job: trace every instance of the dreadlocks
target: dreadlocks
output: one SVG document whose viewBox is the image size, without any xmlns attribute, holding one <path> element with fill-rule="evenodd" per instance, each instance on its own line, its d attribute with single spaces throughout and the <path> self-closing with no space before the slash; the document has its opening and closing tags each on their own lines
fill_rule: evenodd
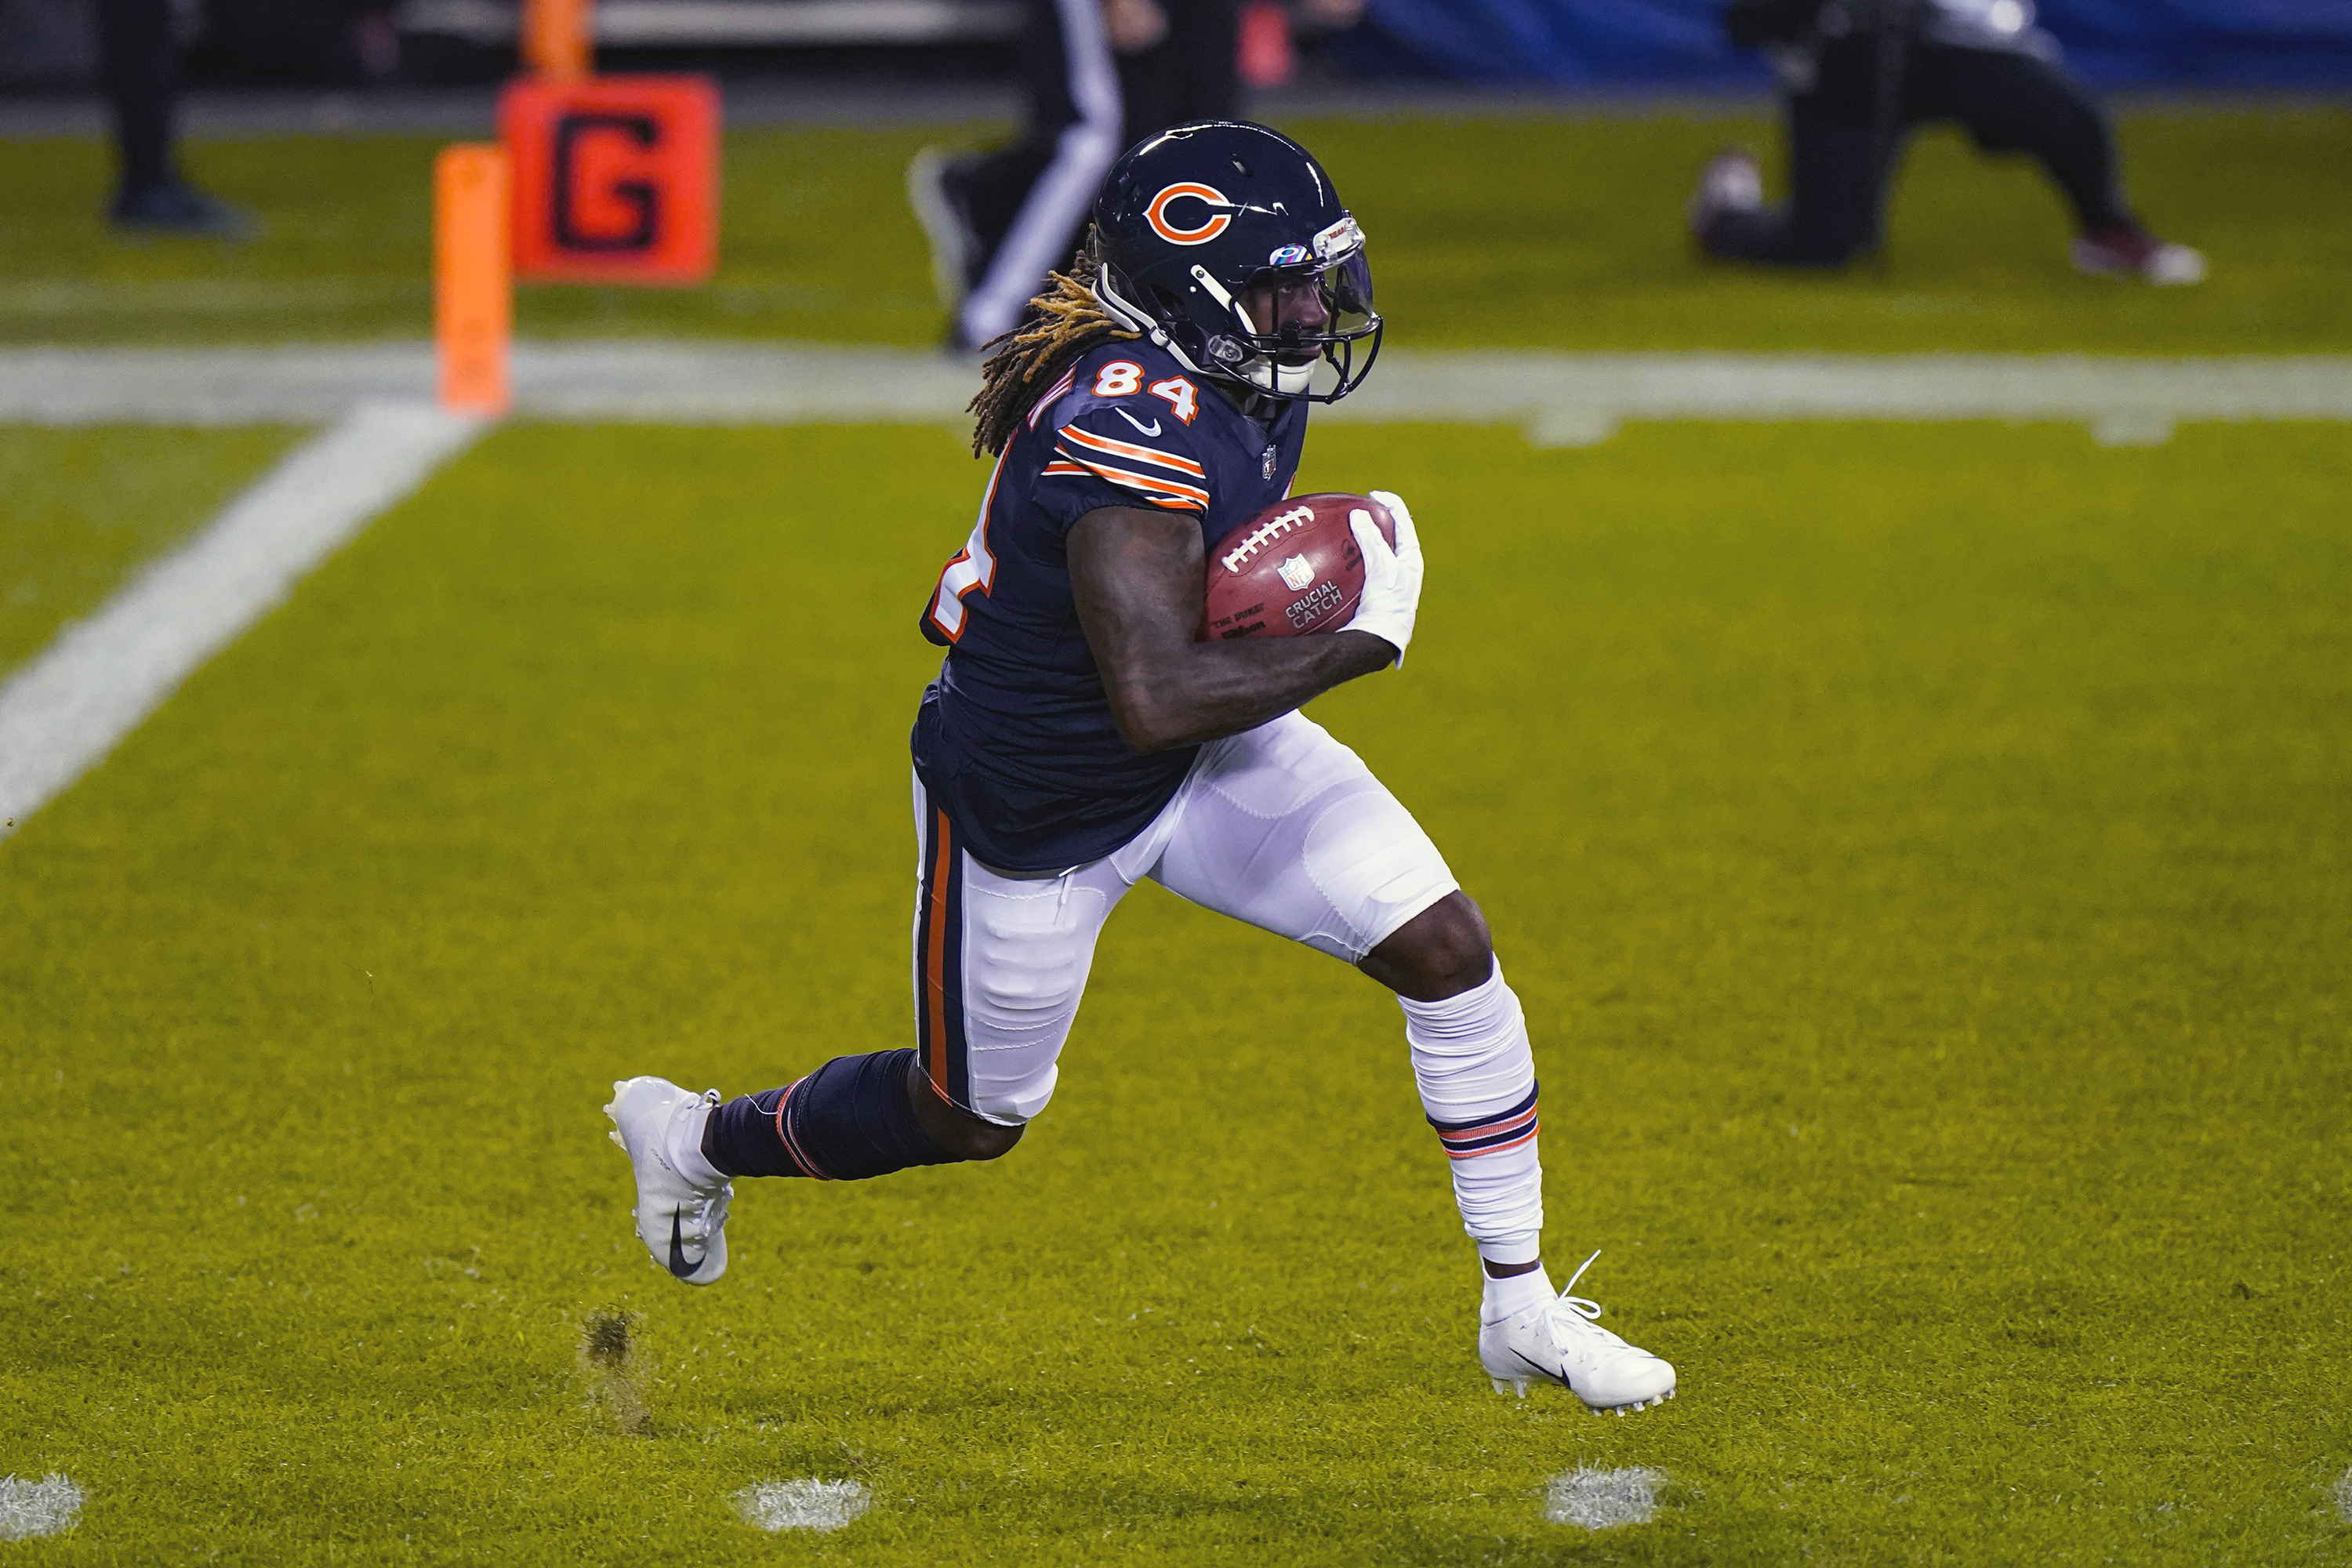
<svg viewBox="0 0 2352 1568">
<path fill-rule="evenodd" d="M 1030 301 L 1022 324 L 987 345 L 992 351 L 983 365 L 983 385 L 967 406 L 975 416 L 974 455 L 1000 456 L 1034 399 L 1069 363 L 1102 342 L 1132 339 L 1139 335 L 1118 326 L 1096 300 L 1090 289 L 1099 267 L 1089 244 L 1066 273 L 1049 273 L 1046 289 Z"/>
</svg>

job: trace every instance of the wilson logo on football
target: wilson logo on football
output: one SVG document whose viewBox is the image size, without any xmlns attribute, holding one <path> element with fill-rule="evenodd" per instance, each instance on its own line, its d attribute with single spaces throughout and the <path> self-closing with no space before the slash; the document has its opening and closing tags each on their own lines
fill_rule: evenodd
<svg viewBox="0 0 2352 1568">
<path fill-rule="evenodd" d="M 1145 213 L 1149 224 L 1160 237 L 1175 245 L 1191 246 L 1206 243 L 1221 235 L 1232 223 L 1233 205 L 1221 192 L 1200 183 L 1182 182 L 1164 187 L 1153 197 Z M 1189 200 L 1207 209 L 1207 219 L 1194 226 L 1184 227 L 1169 213 L 1172 204 Z"/>
</svg>

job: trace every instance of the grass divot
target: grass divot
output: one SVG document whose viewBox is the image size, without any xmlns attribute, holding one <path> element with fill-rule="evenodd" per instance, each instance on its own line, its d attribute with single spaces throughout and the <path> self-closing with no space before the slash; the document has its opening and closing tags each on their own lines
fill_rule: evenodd
<svg viewBox="0 0 2352 1568">
<path fill-rule="evenodd" d="M 591 1314 L 583 1328 L 580 1355 L 589 1378 L 593 1402 L 610 1415 L 623 1433 L 644 1436 L 653 1430 L 653 1423 L 644 1397 L 642 1357 L 638 1356 L 635 1331 L 638 1315 L 620 1310 L 604 1310 Z"/>
<path fill-rule="evenodd" d="M 62 1474 L 51 1473 L 37 1481 L 20 1480 L 13 1475 L 0 1478 L 0 1541 L 12 1541 L 55 1535 L 76 1526 L 85 1498 L 84 1490 Z"/>
<path fill-rule="evenodd" d="M 871 1505 L 870 1489 L 857 1481 L 803 1478 L 761 1483 L 736 1493 L 731 1500 L 740 1517 L 755 1527 L 772 1532 L 792 1530 L 827 1531 L 840 1530 L 864 1514 Z"/>
<path fill-rule="evenodd" d="M 1669 1479 L 1664 1471 L 1647 1468 L 1604 1469 L 1582 1466 L 1554 1477 L 1548 1485 L 1545 1513 L 1548 1521 L 1594 1531 L 1648 1522 L 1655 1516 L 1658 1492 Z"/>
</svg>

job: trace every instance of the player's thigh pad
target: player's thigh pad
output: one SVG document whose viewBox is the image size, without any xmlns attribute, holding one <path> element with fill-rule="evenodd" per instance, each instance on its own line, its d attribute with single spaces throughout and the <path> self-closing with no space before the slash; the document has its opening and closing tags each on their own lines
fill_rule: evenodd
<svg viewBox="0 0 2352 1568">
<path fill-rule="evenodd" d="M 1181 813 L 1151 876 L 1165 887 L 1192 901 L 1286 936 L 1353 964 L 1406 922 L 1459 887 L 1428 835 L 1353 752 L 1296 712 L 1206 747 L 1180 794 Z"/>
<path fill-rule="evenodd" d="M 930 1081 L 951 1102 L 988 1121 L 1008 1125 L 1024 1123 L 1045 1106 L 1057 1080 L 1057 1058 L 1076 1016 L 1102 923 L 1129 885 L 1108 858 L 1044 879 L 1000 876 L 961 851 L 946 816 L 930 808 L 918 782 L 915 801 L 921 855 L 913 952 L 919 1044 Z"/>
</svg>

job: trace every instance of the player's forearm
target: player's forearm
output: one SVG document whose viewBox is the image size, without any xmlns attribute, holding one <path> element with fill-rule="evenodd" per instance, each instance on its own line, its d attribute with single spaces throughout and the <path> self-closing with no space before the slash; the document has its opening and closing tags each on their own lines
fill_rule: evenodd
<svg viewBox="0 0 2352 1568">
<path fill-rule="evenodd" d="M 1103 509 L 1080 519 L 1068 538 L 1073 600 L 1103 683 L 1107 701 L 1122 739 L 1140 754 L 1198 743 L 1252 729 L 1344 682 L 1384 668 L 1396 659 L 1400 649 L 1380 637 L 1363 631 L 1207 641 L 1196 640 L 1202 617 L 1203 545 L 1194 519 L 1129 509 Z"/>
<path fill-rule="evenodd" d="M 1246 731 L 1297 708 L 1337 686 L 1387 667 L 1396 658 L 1396 649 L 1379 637 L 1350 631 L 1291 638 L 1263 638 L 1187 644 L 1161 661 L 1106 679 L 1107 695 L 1123 740 L 1139 753 L 1203 742 Z"/>
</svg>

